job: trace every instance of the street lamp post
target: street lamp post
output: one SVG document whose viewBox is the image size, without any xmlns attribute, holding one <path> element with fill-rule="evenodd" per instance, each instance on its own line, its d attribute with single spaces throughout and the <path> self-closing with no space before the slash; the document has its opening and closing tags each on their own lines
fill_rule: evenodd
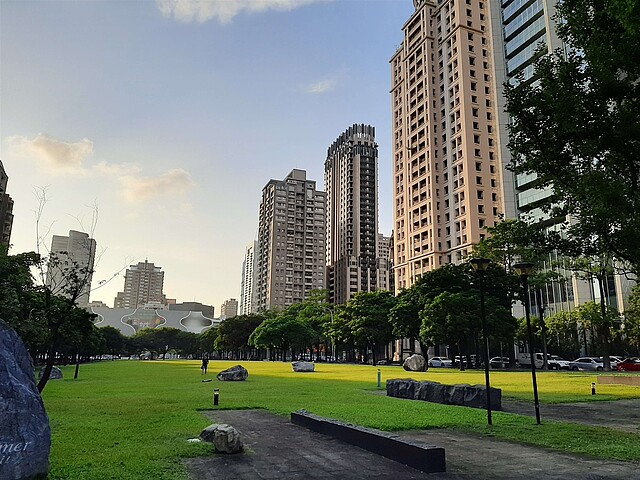
<svg viewBox="0 0 640 480">
<path fill-rule="evenodd" d="M 490 263 L 490 259 L 479 258 L 475 258 L 470 260 L 472 266 L 478 275 L 479 279 L 480 293 L 481 318 L 482 330 L 485 346 L 485 372 L 486 394 L 487 403 L 486 404 L 488 425 L 492 425 L 491 395 L 490 384 L 490 376 L 489 372 L 490 362 L 489 338 L 487 334 L 485 313 L 484 290 L 485 273 Z"/>
<path fill-rule="evenodd" d="M 528 276 L 533 272 L 534 268 L 533 263 L 524 262 L 514 265 L 513 267 L 521 279 L 524 292 L 524 297 L 526 320 L 529 344 L 530 358 L 535 409 L 537 425 L 541 423 L 540 416 L 539 402 L 537 385 L 535 361 L 533 346 L 533 336 L 530 318 L 530 304 L 529 295 Z"/>
</svg>

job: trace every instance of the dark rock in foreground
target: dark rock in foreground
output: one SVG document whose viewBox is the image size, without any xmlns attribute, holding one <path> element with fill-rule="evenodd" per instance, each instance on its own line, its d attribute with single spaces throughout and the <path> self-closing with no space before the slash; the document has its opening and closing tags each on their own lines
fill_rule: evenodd
<svg viewBox="0 0 640 480">
<path fill-rule="evenodd" d="M 32 361 L 22 341 L 13 329 L 0 320 L 0 479 L 24 480 L 47 476 L 51 443 L 51 434 L 48 417 L 42 400 L 36 386 Z"/>
<path fill-rule="evenodd" d="M 247 379 L 249 374 L 247 370 L 241 365 L 237 365 L 221 372 L 217 375 L 217 379 L 221 381 L 243 381 Z"/>
<path fill-rule="evenodd" d="M 486 387 L 482 385 L 473 386 L 464 384 L 458 385 L 445 385 L 437 382 L 427 381 L 418 382 L 412 379 L 392 379 L 387 381 L 387 395 L 393 397 L 420 400 L 443 404 L 464 406 L 476 408 L 486 408 Z M 491 387 L 491 406 L 493 410 L 501 410 L 501 389 Z"/>
</svg>

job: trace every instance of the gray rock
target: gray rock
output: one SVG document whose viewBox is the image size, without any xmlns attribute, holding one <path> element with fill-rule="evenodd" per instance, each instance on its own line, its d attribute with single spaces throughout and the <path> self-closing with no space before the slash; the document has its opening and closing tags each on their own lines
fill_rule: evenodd
<svg viewBox="0 0 640 480">
<path fill-rule="evenodd" d="M 61 370 L 57 367 L 53 366 L 51 371 L 50 373 L 49 380 L 52 380 L 63 379 L 63 374 Z M 39 372 L 38 377 L 40 379 L 41 379 L 45 369 L 45 367 L 42 367 Z"/>
<path fill-rule="evenodd" d="M 35 382 L 33 363 L 22 341 L 13 329 L 0 319 L 0 479 L 24 480 L 47 475 L 51 442 L 51 435 L 49 420 Z"/>
<path fill-rule="evenodd" d="M 225 424 L 212 424 L 203 430 L 200 435 L 201 439 L 206 442 L 213 443 L 216 451 L 233 454 L 238 453 L 243 451 L 243 443 L 239 432 L 232 426 Z"/>
<path fill-rule="evenodd" d="M 444 385 L 437 382 L 427 381 L 420 382 L 410 379 L 393 379 L 387 381 L 387 395 L 398 398 L 413 399 L 438 403 L 471 407 L 476 408 L 486 408 L 486 387 L 483 385 L 472 386 L 463 384 L 459 385 Z M 501 410 L 501 389 L 491 388 L 491 405 L 493 410 Z"/>
<path fill-rule="evenodd" d="M 311 362 L 299 361 L 295 361 L 297 362 L 292 362 L 293 371 L 296 372 L 314 372 L 315 370 L 315 364 Z"/>
<path fill-rule="evenodd" d="M 420 383 L 410 379 L 395 379 L 387 381 L 387 395 L 399 398 L 415 399 L 415 392 L 416 384 Z"/>
<path fill-rule="evenodd" d="M 404 361 L 403 366 L 404 370 L 409 371 L 413 371 L 422 372 L 427 371 L 428 365 L 425 359 L 422 355 L 417 354 L 413 354 Z"/>
<path fill-rule="evenodd" d="M 247 379 L 249 374 L 247 370 L 241 365 L 237 365 L 221 372 L 217 375 L 217 379 L 221 381 L 243 381 Z"/>
</svg>

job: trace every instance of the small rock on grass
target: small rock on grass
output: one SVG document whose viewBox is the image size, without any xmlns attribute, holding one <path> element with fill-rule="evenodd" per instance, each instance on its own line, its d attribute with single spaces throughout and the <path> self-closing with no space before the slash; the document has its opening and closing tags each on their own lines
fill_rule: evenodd
<svg viewBox="0 0 640 480">
<path fill-rule="evenodd" d="M 226 424 L 212 424 L 203 430 L 200 435 L 200 439 L 203 441 L 213 443 L 216 451 L 218 452 L 231 453 L 238 453 L 243 451 L 243 443 L 239 433 L 234 427 Z"/>
</svg>

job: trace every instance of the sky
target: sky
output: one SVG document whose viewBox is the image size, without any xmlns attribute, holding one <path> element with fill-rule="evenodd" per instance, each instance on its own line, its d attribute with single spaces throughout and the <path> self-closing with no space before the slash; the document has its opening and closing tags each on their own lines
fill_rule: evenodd
<svg viewBox="0 0 640 480">
<path fill-rule="evenodd" d="M 165 271 L 164 293 L 179 302 L 196 301 L 215 306 L 217 316 L 223 300 L 240 297 L 241 270 L 246 246 L 256 237 L 261 190 L 270 179 L 282 179 L 294 168 L 302 169 L 324 191 L 323 171 L 328 146 L 355 122 L 374 125 L 379 149 L 379 231 L 389 236 L 392 226 L 390 58 L 402 41 L 402 27 L 413 11 L 412 0 L 216 0 L 60 1 L 2 0 L 0 4 L 0 157 L 9 176 L 8 192 L 15 201 L 11 254 L 38 249 L 46 254 L 52 235 L 67 235 L 70 229 L 92 233 L 99 247 L 91 297 L 112 306 L 117 292 L 123 289 L 125 268 L 147 258 Z"/>
</svg>

